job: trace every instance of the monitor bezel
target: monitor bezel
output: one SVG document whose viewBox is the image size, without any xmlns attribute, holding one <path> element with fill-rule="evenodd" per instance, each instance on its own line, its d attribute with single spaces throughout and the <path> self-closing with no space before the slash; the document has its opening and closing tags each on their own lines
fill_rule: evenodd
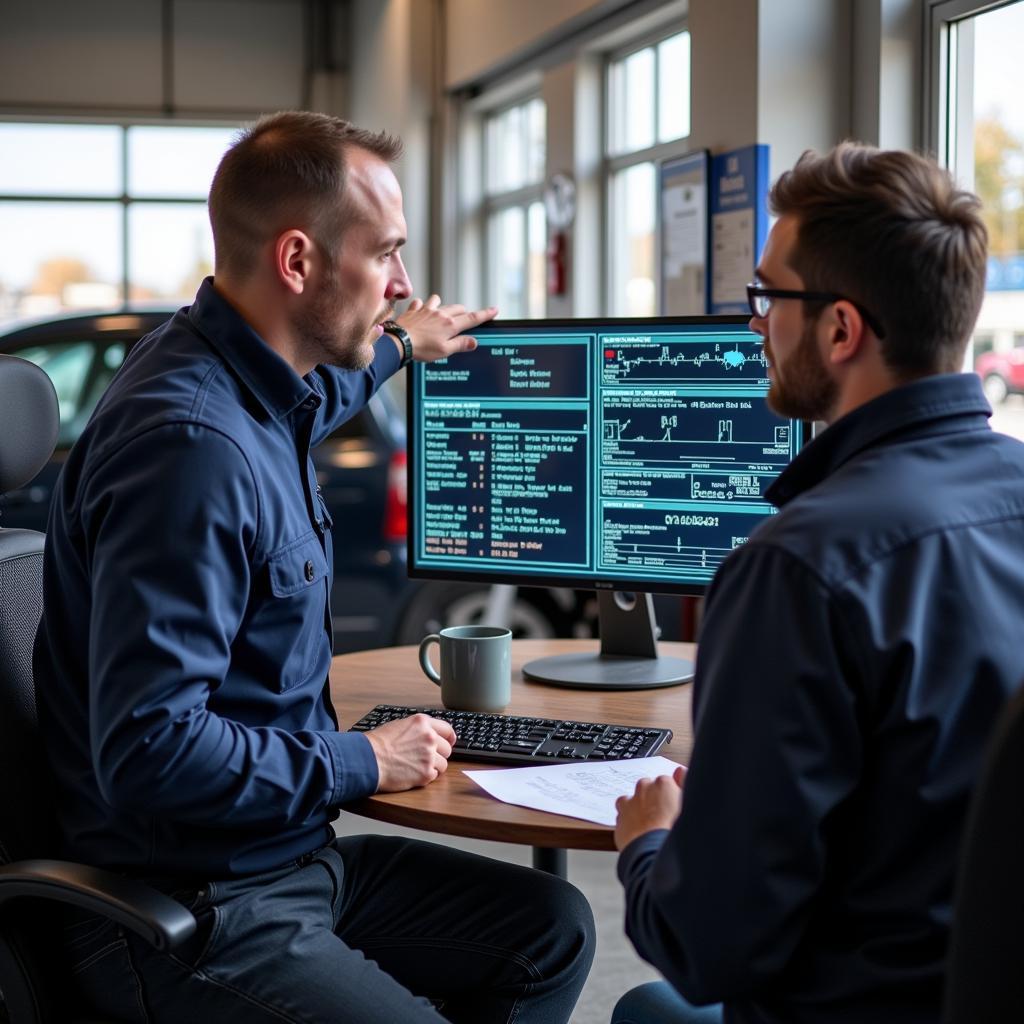
<svg viewBox="0 0 1024 1024">
<path fill-rule="evenodd" d="M 549 587 L 582 590 L 630 592 L 700 597 L 705 594 L 710 583 L 691 583 L 669 584 L 662 581 L 637 582 L 618 579 L 602 579 L 551 574 L 494 572 L 479 568 L 467 571 L 417 568 L 414 563 L 415 539 L 412 506 L 419 453 L 413 416 L 416 397 L 415 372 L 422 372 L 423 363 L 407 367 L 406 396 L 407 484 L 408 503 L 406 572 L 410 579 L 536 587 Z M 466 333 L 475 336 L 482 333 L 491 334 L 496 329 L 593 328 L 642 327 L 648 325 L 660 327 L 707 325 L 719 325 L 749 328 L 751 317 L 748 313 L 703 315 L 639 317 L 539 318 L 489 321 Z M 802 448 L 810 439 L 812 424 L 800 420 Z"/>
</svg>

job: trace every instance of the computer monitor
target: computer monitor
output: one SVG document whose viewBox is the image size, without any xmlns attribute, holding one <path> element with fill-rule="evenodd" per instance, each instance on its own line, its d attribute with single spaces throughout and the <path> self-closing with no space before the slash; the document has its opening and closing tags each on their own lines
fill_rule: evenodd
<svg viewBox="0 0 1024 1024">
<path fill-rule="evenodd" d="M 773 510 L 763 493 L 804 443 L 805 424 L 776 417 L 764 404 L 769 382 L 760 337 L 750 331 L 747 317 L 716 317 L 495 321 L 475 329 L 478 349 L 432 363 L 414 364 L 409 392 L 409 574 L 421 578 L 596 589 L 599 603 L 600 651 L 527 663 L 523 675 L 536 681 L 590 688 L 637 688 L 677 684 L 693 676 L 689 661 L 658 656 L 650 593 L 701 594 L 724 558 Z"/>
</svg>

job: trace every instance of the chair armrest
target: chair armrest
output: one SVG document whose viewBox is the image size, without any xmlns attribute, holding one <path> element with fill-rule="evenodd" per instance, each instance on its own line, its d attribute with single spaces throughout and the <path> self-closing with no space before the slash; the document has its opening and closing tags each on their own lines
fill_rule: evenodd
<svg viewBox="0 0 1024 1024">
<path fill-rule="evenodd" d="M 175 947 L 194 933 L 196 926 L 195 918 L 185 907 L 145 883 L 90 866 L 54 860 L 34 859 L 0 865 L 0 906 L 13 899 L 28 897 L 49 899 L 78 907 L 114 920 L 138 934 L 160 951 Z"/>
</svg>

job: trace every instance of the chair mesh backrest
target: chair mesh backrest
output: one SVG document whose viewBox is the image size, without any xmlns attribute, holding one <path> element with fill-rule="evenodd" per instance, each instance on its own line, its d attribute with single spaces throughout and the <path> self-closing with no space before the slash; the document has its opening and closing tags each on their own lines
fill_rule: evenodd
<svg viewBox="0 0 1024 1024">
<path fill-rule="evenodd" d="M 32 672 L 32 648 L 42 609 L 42 534 L 37 541 L 22 530 L 14 556 L 4 556 L 5 531 L 0 530 L 0 860 L 9 861 L 31 856 L 53 854 L 53 831 L 52 790 L 38 732 Z"/>
<path fill-rule="evenodd" d="M 1024 689 L 1012 699 L 999 721 L 973 800 L 966 827 L 957 887 L 947 981 L 945 1024 L 1007 1024 L 1024 1019 L 1024 787 Z"/>
</svg>

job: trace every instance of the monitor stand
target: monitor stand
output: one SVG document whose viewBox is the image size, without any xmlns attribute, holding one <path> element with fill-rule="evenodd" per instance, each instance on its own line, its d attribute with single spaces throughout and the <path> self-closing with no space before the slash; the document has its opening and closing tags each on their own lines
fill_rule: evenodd
<svg viewBox="0 0 1024 1024">
<path fill-rule="evenodd" d="M 598 591 L 600 652 L 586 652 L 545 657 L 528 662 L 523 668 L 523 677 L 531 681 L 569 688 L 622 690 L 664 687 L 689 682 L 693 677 L 693 663 L 686 659 L 659 656 L 652 598 L 650 594 L 628 595 L 620 592 Z"/>
</svg>

